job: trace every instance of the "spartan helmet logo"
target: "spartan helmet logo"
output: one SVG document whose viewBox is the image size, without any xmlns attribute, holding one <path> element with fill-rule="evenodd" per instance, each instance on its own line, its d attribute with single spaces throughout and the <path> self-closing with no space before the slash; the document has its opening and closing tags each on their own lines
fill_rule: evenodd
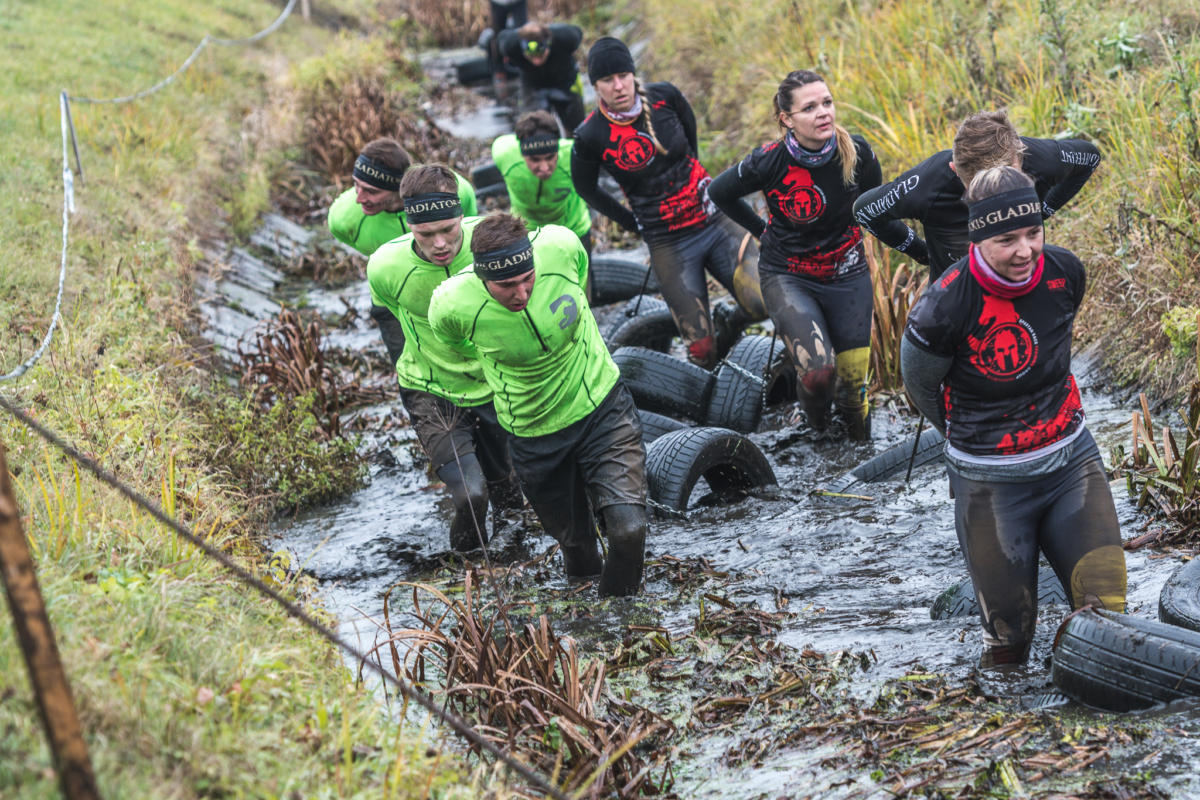
<svg viewBox="0 0 1200 800">
<path fill-rule="evenodd" d="M 625 126 L 612 126 L 609 143 L 614 145 L 603 152 L 602 157 L 612 158 L 618 168 L 624 171 L 636 171 L 645 167 L 655 156 L 655 147 L 649 136 L 638 131 L 631 125 Z"/>
<path fill-rule="evenodd" d="M 995 379 L 1006 380 L 1015 379 L 1033 364 L 1037 356 L 1037 341 L 1023 319 L 1017 321 L 998 324 L 989 330 L 982 341 L 979 353 L 979 364 L 986 373 Z"/>
<path fill-rule="evenodd" d="M 797 223 L 808 223 L 820 216 L 826 205 L 824 193 L 813 181 L 809 170 L 796 166 L 789 166 L 782 180 L 785 190 L 773 189 L 768 192 L 769 197 L 775 200 L 782 214 L 788 219 Z"/>
</svg>

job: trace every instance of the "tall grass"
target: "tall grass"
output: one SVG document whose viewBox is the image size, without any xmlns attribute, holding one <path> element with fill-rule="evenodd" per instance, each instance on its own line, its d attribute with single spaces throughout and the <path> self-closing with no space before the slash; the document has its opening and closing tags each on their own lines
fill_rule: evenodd
<svg viewBox="0 0 1200 800">
<path fill-rule="evenodd" d="M 958 122 L 971 112 L 1005 106 L 1023 134 L 1044 137 L 1066 135 L 1094 139 L 1106 161 L 1082 192 L 1048 227 L 1048 240 L 1077 250 L 1088 267 L 1092 287 L 1078 326 L 1084 338 L 1105 338 L 1108 365 L 1122 381 L 1137 382 L 1159 397 L 1179 393 L 1192 375 L 1189 359 L 1170 356 L 1158 319 L 1168 305 L 1197 305 L 1200 286 L 1193 278 L 1200 261 L 1200 15 L 1194 3 L 1174 0 L 1139 5 L 1109 0 L 1047 0 L 1037 3 L 930 0 L 881 4 L 843 0 L 690 3 L 685 0 L 643 0 L 642 33 L 651 42 L 640 65 L 644 78 L 675 81 L 692 101 L 699 115 L 706 165 L 718 172 L 760 142 L 777 135 L 769 100 L 780 78 L 793 68 L 814 68 L 826 75 L 839 107 L 840 121 L 869 140 L 883 161 L 886 180 L 950 144 Z"/>
</svg>

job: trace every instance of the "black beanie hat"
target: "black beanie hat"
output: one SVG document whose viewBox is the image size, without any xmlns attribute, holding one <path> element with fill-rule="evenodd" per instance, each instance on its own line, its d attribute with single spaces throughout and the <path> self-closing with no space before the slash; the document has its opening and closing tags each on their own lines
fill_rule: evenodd
<svg viewBox="0 0 1200 800">
<path fill-rule="evenodd" d="M 590 81 L 594 84 L 600 79 L 619 73 L 637 73 L 633 58 L 627 46 L 621 40 L 607 36 L 599 39 L 589 49 L 587 57 L 588 76 Z"/>
</svg>

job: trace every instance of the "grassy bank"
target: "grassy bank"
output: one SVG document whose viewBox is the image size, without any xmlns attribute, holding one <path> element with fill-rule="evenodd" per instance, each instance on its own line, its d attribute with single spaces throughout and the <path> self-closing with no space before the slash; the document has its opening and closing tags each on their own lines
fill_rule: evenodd
<svg viewBox="0 0 1200 800">
<path fill-rule="evenodd" d="M 45 357 L 23 377 L 0 390 L 110 469 L 297 598 L 308 588 L 265 559 L 252 539 L 258 521 L 276 505 L 302 503 L 321 492 L 317 482 L 297 488 L 296 480 L 339 471 L 351 484 L 359 472 L 350 449 L 314 434 L 308 414 L 262 415 L 207 370 L 207 352 L 192 340 L 192 272 L 203 244 L 247 229 L 269 202 L 269 186 L 301 134 L 289 77 L 295 64 L 331 47 L 334 22 L 377 20 L 367 2 L 321 2 L 312 23 L 290 18 L 278 32 L 249 47 L 208 47 L 176 82 L 151 97 L 123 105 L 73 105 L 84 174 L 76 177 L 63 321 Z M 42 584 L 104 797 L 389 797 L 478 796 L 453 758 L 441 754 L 429 733 L 388 722 L 377 698 L 357 687 L 337 654 L 273 606 L 243 588 L 113 492 L 98 484 L 5 415 L 0 430 Z M 13 368 L 31 353 L 46 330 L 54 303 L 61 238 L 59 92 L 101 98 L 132 94 L 176 70 L 205 34 L 236 39 L 260 31 L 279 14 L 282 3 L 220 1 L 206 4 L 56 1 L 7 3 L 0 11 L 6 44 L 0 55 L 0 187 L 4 199 L 0 227 L 4 266 L 0 273 L 0 373 Z M 58 790 L 6 606 L 0 607 L 0 797 L 51 798 Z M 266 471 L 242 470 L 229 452 L 255 452 Z M 299 465 L 283 484 L 276 466 Z"/>
<path fill-rule="evenodd" d="M 1195 375 L 1195 309 L 1200 303 L 1200 287 L 1194 279 L 1200 259 L 1200 37 L 1200 13 L 1192 3 L 1175 0 L 1138 4 L 1101 0 L 1042 0 L 1038 3 L 937 0 L 881 4 L 851 0 L 821 0 L 803 4 L 782 0 L 753 4 L 719 0 L 699 5 L 681 0 L 642 0 L 644 33 L 649 41 L 643 75 L 677 82 L 698 109 L 709 169 L 721 170 L 756 145 L 776 135 L 770 100 L 780 78 L 793 68 L 816 68 L 829 79 L 844 124 L 867 137 L 883 160 L 885 180 L 950 144 L 958 122 L 970 112 L 1005 106 L 1024 135 L 1086 137 L 1097 142 L 1106 160 L 1086 188 L 1048 228 L 1048 240 L 1074 248 L 1089 267 L 1092 286 L 1081 317 L 1081 335 L 1105 341 L 1107 365 L 1120 382 L 1138 385 L 1160 398 L 1174 397 Z"/>
</svg>

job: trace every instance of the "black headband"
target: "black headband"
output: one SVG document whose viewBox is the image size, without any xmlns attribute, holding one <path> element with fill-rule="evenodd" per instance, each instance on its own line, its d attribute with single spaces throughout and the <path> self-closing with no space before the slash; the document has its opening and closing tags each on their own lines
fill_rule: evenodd
<svg viewBox="0 0 1200 800">
<path fill-rule="evenodd" d="M 374 187 L 391 191 L 398 191 L 403 172 L 394 170 L 379 162 L 360 154 L 356 159 L 353 170 L 354 177 Z"/>
<path fill-rule="evenodd" d="M 545 134 L 539 134 L 532 137 L 520 140 L 520 151 L 523 156 L 539 156 L 557 153 L 559 148 L 559 141 L 558 137 Z"/>
<path fill-rule="evenodd" d="M 409 224 L 440 221 L 462 216 L 461 202 L 457 194 L 445 192 L 429 192 L 406 198 L 404 202 L 404 209 Z"/>
<path fill-rule="evenodd" d="M 1034 187 L 1024 187 L 995 195 L 971 204 L 969 208 L 968 232 L 970 241 L 975 243 L 1014 230 L 1043 224 L 1042 205 Z"/>
<path fill-rule="evenodd" d="M 493 281 L 506 279 L 527 273 L 534 268 L 533 251 L 528 236 L 524 236 L 504 248 L 486 252 L 474 253 L 474 271 L 480 279 Z"/>
</svg>

